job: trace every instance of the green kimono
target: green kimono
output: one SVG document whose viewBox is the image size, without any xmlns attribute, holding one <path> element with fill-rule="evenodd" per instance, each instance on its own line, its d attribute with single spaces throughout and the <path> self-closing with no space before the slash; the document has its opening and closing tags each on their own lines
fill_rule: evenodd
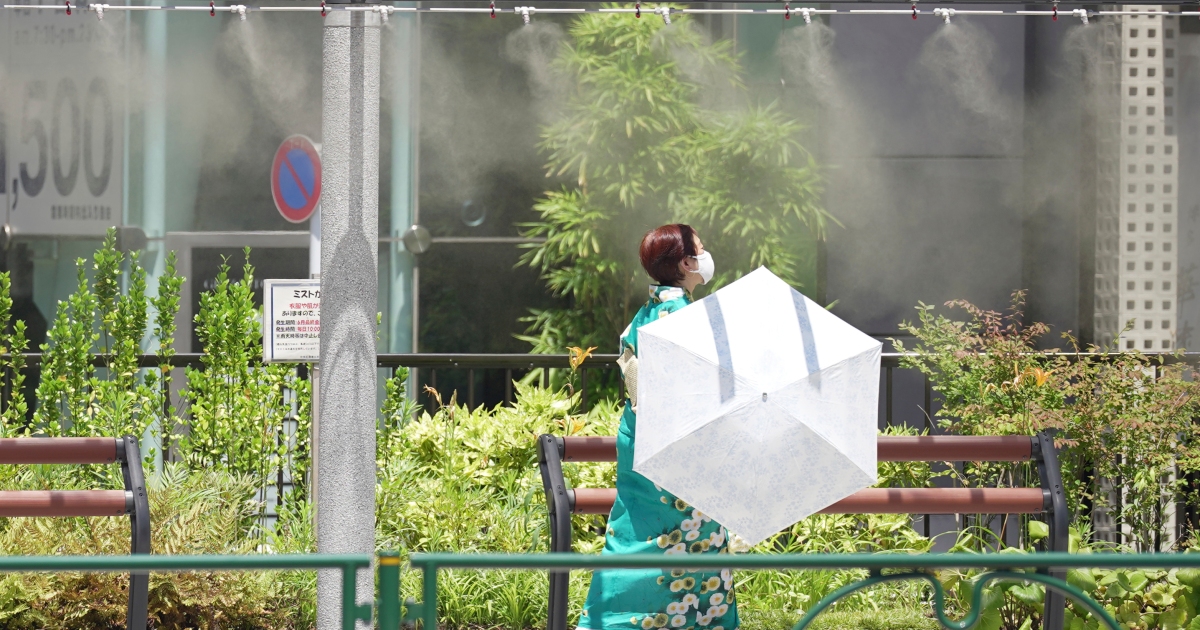
<svg viewBox="0 0 1200 630">
<path fill-rule="evenodd" d="M 594 574 L 579 626 L 582 630 L 626 630 L 664 628 L 687 630 L 735 630 L 739 627 L 731 571 L 712 572 L 675 570 L 608 570 Z M 721 525 L 632 470 L 636 416 L 631 402 L 627 399 L 617 438 L 617 496 L 609 517 L 604 553 L 720 554 L 729 553 L 727 532 Z M 681 288 L 651 285 L 651 299 L 639 311 L 621 338 L 621 349 L 637 350 L 637 328 L 691 304 L 690 298 Z"/>
</svg>

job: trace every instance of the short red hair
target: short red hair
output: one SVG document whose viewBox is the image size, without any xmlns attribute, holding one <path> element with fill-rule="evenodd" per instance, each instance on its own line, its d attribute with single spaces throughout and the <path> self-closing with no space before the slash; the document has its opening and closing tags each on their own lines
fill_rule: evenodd
<svg viewBox="0 0 1200 630">
<path fill-rule="evenodd" d="M 679 270 L 679 265 L 685 258 L 696 256 L 695 238 L 696 234 L 693 228 L 685 224 L 668 224 L 650 231 L 643 237 L 640 247 L 640 260 L 648 275 L 658 283 L 664 285 L 676 285 L 684 279 L 684 274 Z"/>
</svg>

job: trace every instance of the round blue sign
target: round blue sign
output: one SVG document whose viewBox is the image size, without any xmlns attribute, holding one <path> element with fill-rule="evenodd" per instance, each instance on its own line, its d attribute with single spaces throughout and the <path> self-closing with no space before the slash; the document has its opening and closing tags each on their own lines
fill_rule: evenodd
<svg viewBox="0 0 1200 630">
<path fill-rule="evenodd" d="M 307 220 L 315 209 L 319 201 L 321 190 L 321 164 L 314 145 L 307 137 L 297 135 L 287 138 L 277 150 L 272 167 L 272 193 L 275 204 L 282 216 L 289 221 L 297 223 Z"/>
</svg>

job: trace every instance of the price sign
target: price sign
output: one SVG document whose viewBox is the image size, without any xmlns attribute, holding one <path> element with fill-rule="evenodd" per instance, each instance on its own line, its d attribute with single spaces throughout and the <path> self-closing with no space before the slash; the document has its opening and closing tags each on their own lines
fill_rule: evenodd
<svg viewBox="0 0 1200 630">
<path fill-rule="evenodd" d="M 120 47 L 123 36 L 85 11 L 75 10 L 70 17 L 59 11 L 21 9 L 8 12 L 6 39 L 10 42 L 0 96 L 0 198 L 7 200 L 0 220 L 6 219 L 16 234 L 63 235 L 102 235 L 108 227 L 122 222 L 123 88 L 118 77 L 125 71 Z"/>
<path fill-rule="evenodd" d="M 320 306 L 320 280 L 279 280 L 269 279 L 264 281 L 263 342 L 263 362 L 315 362 L 319 360 Z"/>
</svg>

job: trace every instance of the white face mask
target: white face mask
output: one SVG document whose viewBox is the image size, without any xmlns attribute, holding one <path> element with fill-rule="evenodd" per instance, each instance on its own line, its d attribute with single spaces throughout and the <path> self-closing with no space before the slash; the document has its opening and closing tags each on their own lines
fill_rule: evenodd
<svg viewBox="0 0 1200 630">
<path fill-rule="evenodd" d="M 713 278 L 715 271 L 714 262 L 710 253 L 707 251 L 695 257 L 698 263 L 698 268 L 696 272 L 700 275 L 702 280 L 701 284 L 706 284 Z"/>
</svg>

